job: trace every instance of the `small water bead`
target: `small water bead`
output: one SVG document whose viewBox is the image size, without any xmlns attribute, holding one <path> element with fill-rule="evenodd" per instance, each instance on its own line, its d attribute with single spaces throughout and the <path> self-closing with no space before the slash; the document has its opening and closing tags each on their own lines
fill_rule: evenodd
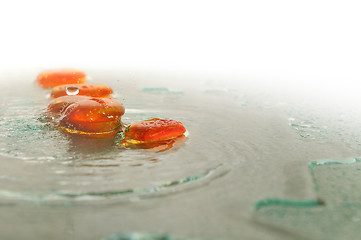
<svg viewBox="0 0 361 240">
<path fill-rule="evenodd" d="M 84 84 L 86 81 L 86 74 L 83 72 L 78 70 L 72 69 L 60 69 L 56 70 L 51 70 L 42 72 L 38 75 L 36 80 L 37 84 L 44 88 L 52 88 L 60 85 L 71 84 Z"/>
<path fill-rule="evenodd" d="M 73 84 L 69 85 L 64 85 L 58 86 L 53 88 L 51 94 L 51 98 L 57 98 L 63 96 L 70 95 L 68 96 L 79 95 L 88 96 L 92 97 L 103 98 L 109 98 L 111 93 L 113 92 L 111 88 L 105 85 L 91 84 Z"/>
<path fill-rule="evenodd" d="M 73 96 L 78 94 L 79 92 L 79 88 L 75 86 L 68 86 L 65 91 L 68 96 Z"/>
</svg>

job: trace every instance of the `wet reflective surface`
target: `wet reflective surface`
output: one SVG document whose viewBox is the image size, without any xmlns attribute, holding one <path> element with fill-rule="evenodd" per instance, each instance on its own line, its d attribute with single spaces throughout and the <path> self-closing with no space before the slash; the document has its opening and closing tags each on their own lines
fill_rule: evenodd
<svg viewBox="0 0 361 240">
<path fill-rule="evenodd" d="M 327 207 L 334 202 L 337 208 L 346 198 L 333 196 L 348 196 L 329 187 L 315 191 L 315 178 L 319 185 L 328 181 L 334 183 L 345 177 L 344 185 L 351 183 L 356 171 L 349 175 L 348 170 L 336 175 L 329 175 L 330 169 L 317 166 L 313 175 L 309 172 L 308 163 L 321 159 L 354 159 L 360 155 L 359 145 L 358 122 L 361 118 L 352 108 L 345 108 L 343 104 L 334 104 L 329 109 L 327 101 L 316 102 L 308 96 L 292 92 L 284 94 L 270 88 L 245 81 L 237 86 L 217 76 L 200 78 L 191 76 L 157 74 L 110 72 L 89 72 L 93 82 L 107 85 L 113 88 L 115 98 L 124 104 L 126 110 L 122 120 L 126 124 L 152 118 L 167 118 L 181 121 L 187 129 L 187 138 L 176 143 L 164 151 L 159 151 L 161 146 L 134 147 L 122 145 L 120 136 L 100 139 L 66 134 L 44 119 L 43 115 L 49 102 L 48 91 L 37 87 L 34 83 L 35 73 L 1 77 L 7 79 L 0 81 L 3 92 L 0 98 L 0 218 L 5 221 L 0 227 L 0 238 L 36 239 L 319 239 L 325 235 L 318 229 L 302 224 L 304 217 Z M 358 220 L 357 213 L 349 218 L 341 217 L 341 223 Z M 349 212 L 343 208 L 336 212 L 342 217 Z M 287 215 L 291 221 L 278 218 L 280 214 Z M 323 224 L 331 227 L 326 217 Z M 352 204 L 359 201 L 354 197 Z M 188 77 L 188 84 L 182 81 Z M 347 167 L 357 166 L 350 163 Z"/>
<path fill-rule="evenodd" d="M 222 148 L 214 143 L 214 156 L 209 156 L 202 151 L 202 145 L 209 140 L 199 138 L 198 142 L 190 145 L 186 142 L 164 153 L 160 153 L 155 146 L 124 147 L 120 133 L 115 137 L 102 137 L 94 138 L 86 136 L 66 134 L 58 129 L 51 121 L 47 121 L 44 111 L 46 107 L 46 91 L 42 91 L 31 85 L 31 79 L 29 79 L 29 88 L 26 96 L 18 97 L 19 89 L 14 88 L 11 92 L 17 93 L 14 97 L 6 96 L 7 101 L 6 108 L 2 108 L 1 131 L 1 156 L 12 159 L 8 166 L 3 166 L 1 170 L 3 177 L 1 184 L 0 198 L 37 200 L 90 199 L 104 198 L 153 193 L 174 186 L 192 182 L 218 174 L 213 172 L 224 164 L 222 160 Z M 135 107 L 128 103 L 125 123 L 131 123 L 141 120 L 159 116 L 164 117 L 172 116 L 183 119 L 191 119 L 191 114 L 177 104 L 169 104 L 161 102 L 162 98 L 154 95 L 141 94 L 140 89 L 133 89 L 139 93 L 134 101 L 140 102 Z M 16 172 L 10 173 L 14 167 Z M 196 161 L 191 159 L 204 159 Z M 23 167 L 26 171 L 20 171 Z M 177 98 L 182 98 L 180 94 Z M 209 118 L 211 113 L 207 113 Z"/>
<path fill-rule="evenodd" d="M 360 185 L 360 173 L 361 159 L 352 159 L 326 160 L 311 162 L 309 166 L 311 175 L 312 175 L 317 199 L 311 200 L 268 199 L 262 200 L 256 204 L 256 215 L 259 221 L 279 228 L 285 231 L 289 231 L 303 238 L 310 239 L 357 239 L 360 235 L 359 223 L 361 214 L 361 195 L 359 191 Z"/>
</svg>

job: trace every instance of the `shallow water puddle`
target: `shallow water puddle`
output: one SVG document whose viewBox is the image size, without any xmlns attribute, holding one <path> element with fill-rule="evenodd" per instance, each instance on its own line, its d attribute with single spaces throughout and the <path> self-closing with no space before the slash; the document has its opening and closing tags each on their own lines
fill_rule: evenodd
<svg viewBox="0 0 361 240">
<path fill-rule="evenodd" d="M 172 144 L 173 148 L 168 150 L 163 146 L 151 146 L 147 148 L 135 147 L 126 147 L 122 145 L 120 134 L 115 138 L 91 138 L 84 136 L 69 135 L 61 131 L 43 117 L 48 101 L 45 91 L 27 83 L 26 88 L 19 88 L 15 86 L 13 90 L 9 89 L 8 94 L 2 94 L 2 106 L 0 114 L 0 155 L 3 159 L 0 164 L 0 174 L 2 178 L 0 185 L 0 198 L 11 199 L 38 200 L 50 201 L 51 200 L 98 199 L 114 197 L 126 197 L 130 195 L 147 195 L 165 191 L 171 188 L 180 190 L 179 186 L 188 185 L 195 182 L 206 182 L 224 173 L 224 169 L 222 147 L 211 139 L 192 138 L 192 131 L 206 132 L 210 123 L 194 127 L 194 115 L 182 103 L 184 96 L 181 91 L 171 90 L 165 87 L 133 89 L 134 95 L 127 98 L 126 111 L 123 121 L 129 123 L 157 117 L 178 119 L 185 123 L 190 133 L 189 138 Z M 212 113 L 211 109 L 204 109 L 196 115 L 202 118 L 211 118 Z M 208 152 L 202 151 L 204 146 L 212 147 Z M 78 89 L 66 89 L 73 92 Z"/>
<path fill-rule="evenodd" d="M 358 205 L 359 197 L 357 190 L 360 180 L 357 173 L 360 163 L 355 159 L 333 162 L 328 161 L 313 163 L 311 170 L 317 190 L 317 198 L 312 192 L 312 182 L 306 167 L 312 159 L 342 159 L 346 156 L 360 156 L 359 144 L 361 140 L 359 123 L 361 115 L 350 109 L 332 106 L 328 110 L 310 99 L 308 105 L 297 99 L 282 95 L 268 94 L 260 86 L 255 88 L 245 83 L 242 87 L 234 88 L 220 77 L 213 82 L 195 80 L 187 87 L 181 75 L 165 76 L 157 82 L 153 81 L 162 76 L 137 73 L 137 76 L 100 72 L 92 75 L 95 82 L 111 86 L 115 92 L 112 96 L 124 104 L 126 111 L 122 119 L 125 125 L 150 118 L 167 118 L 181 121 L 188 131 L 187 138 L 164 152 L 164 146 L 136 147 L 124 146 L 121 142 L 121 135 L 108 139 L 100 139 L 71 135 L 62 132 L 47 121 L 43 114 L 49 101 L 48 92 L 33 85 L 34 74 L 6 79 L 0 97 L 0 203 L 4 221 L 0 228 L 0 237 L 6 239 L 38 239 L 45 235 L 47 239 L 204 239 L 293 239 L 297 238 L 326 239 L 350 239 L 358 234 L 357 224 L 359 217 Z M 259 201 L 254 211 L 254 203 L 269 196 L 280 197 Z M 14 232 L 14 226 L 23 230 Z M 255 214 L 257 222 L 253 221 Z"/>
</svg>

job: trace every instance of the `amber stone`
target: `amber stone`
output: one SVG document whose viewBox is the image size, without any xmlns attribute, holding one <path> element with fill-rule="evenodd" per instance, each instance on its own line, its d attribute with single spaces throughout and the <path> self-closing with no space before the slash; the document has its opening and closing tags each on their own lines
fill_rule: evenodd
<svg viewBox="0 0 361 240">
<path fill-rule="evenodd" d="M 141 143 L 145 142 L 162 141 L 172 139 L 180 136 L 184 134 L 186 130 L 182 123 L 178 121 L 173 120 L 153 118 L 155 119 L 152 119 L 141 121 L 133 124 L 127 127 L 124 132 L 124 136 L 128 141 L 132 141 L 134 143 L 138 142 Z"/>
<path fill-rule="evenodd" d="M 78 70 L 72 69 L 61 69 L 59 70 L 53 70 L 45 71 L 41 73 L 38 75 L 36 80 L 37 84 L 44 88 L 52 88 L 60 85 L 69 84 L 84 84 L 86 81 L 86 74 L 83 72 Z"/>
<path fill-rule="evenodd" d="M 54 115 L 59 115 L 63 112 L 64 112 L 67 107 L 72 104 L 83 100 L 87 100 L 91 98 L 91 97 L 84 96 L 80 96 L 76 95 L 78 96 L 64 96 L 54 99 L 49 103 L 48 108 L 48 112 Z"/>
<path fill-rule="evenodd" d="M 111 88 L 105 85 L 87 84 L 72 84 L 68 85 L 64 85 L 58 86 L 53 88 L 51 94 L 51 98 L 57 98 L 63 96 L 73 96 L 78 95 L 94 97 L 105 98 L 109 98 L 111 93 L 113 92 Z"/>
<path fill-rule="evenodd" d="M 117 100 L 105 98 L 91 98 L 71 104 L 67 107 L 63 113 L 63 115 L 60 120 L 60 126 L 66 131 L 71 133 L 80 134 L 87 134 L 92 135 L 97 134 L 99 135 L 113 133 L 118 131 L 121 124 L 121 117 L 125 111 L 124 106 L 119 102 Z"/>
</svg>

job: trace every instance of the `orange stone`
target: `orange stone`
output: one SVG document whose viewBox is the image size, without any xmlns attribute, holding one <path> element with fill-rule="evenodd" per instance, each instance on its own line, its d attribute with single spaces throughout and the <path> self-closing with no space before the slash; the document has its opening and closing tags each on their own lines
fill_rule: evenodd
<svg viewBox="0 0 361 240">
<path fill-rule="evenodd" d="M 85 84 L 72 84 L 68 85 L 64 85 L 58 86 L 53 88 L 51 94 L 51 98 L 57 98 L 63 96 L 73 96 L 78 95 L 94 97 L 103 98 L 109 98 L 111 93 L 113 92 L 111 88 L 105 85 Z"/>
<path fill-rule="evenodd" d="M 121 125 L 121 117 L 125 111 L 124 106 L 119 102 L 117 100 L 104 98 L 91 98 L 71 104 L 67 107 L 63 113 L 63 115 L 60 120 L 60 127 L 66 131 L 70 133 L 80 134 L 95 135 L 104 135 L 109 134 L 116 133 Z"/>
<path fill-rule="evenodd" d="M 78 70 L 72 69 L 61 69 L 59 70 L 55 70 L 45 71 L 41 73 L 38 75 L 36 80 L 37 84 L 44 88 L 52 88 L 56 86 L 67 84 L 82 84 L 86 82 L 86 74 L 83 72 Z"/>
<path fill-rule="evenodd" d="M 87 100 L 91 98 L 91 97 L 84 96 L 80 96 L 76 95 L 77 96 L 63 96 L 55 99 L 50 102 L 48 106 L 48 112 L 54 115 L 59 115 L 63 112 L 64 112 L 67 107 L 72 104 L 83 100 Z"/>
<path fill-rule="evenodd" d="M 132 143 L 140 143 L 149 142 L 162 141 L 171 139 L 176 138 L 184 134 L 186 130 L 182 123 L 178 121 L 172 120 L 153 118 L 155 119 L 151 119 L 138 122 L 129 126 L 125 129 L 124 134 L 126 140 Z"/>
</svg>

